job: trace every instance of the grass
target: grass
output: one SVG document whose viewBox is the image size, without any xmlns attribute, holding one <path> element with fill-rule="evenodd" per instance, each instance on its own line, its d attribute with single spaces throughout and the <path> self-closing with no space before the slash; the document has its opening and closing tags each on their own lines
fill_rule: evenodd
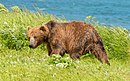
<svg viewBox="0 0 130 81">
<path fill-rule="evenodd" d="M 37 49 L 33 50 L 33 49 L 26 48 L 23 50 L 17 50 L 19 51 L 8 49 L 2 48 L 0 51 L 1 52 L 0 67 L 0 81 L 73 81 L 96 81 L 129 81 L 130 79 L 130 68 L 129 64 L 130 64 L 129 60 L 127 61 L 120 61 L 112 59 L 110 60 L 111 64 L 111 66 L 106 65 L 99 62 L 95 58 L 87 56 L 86 57 L 82 57 L 80 61 L 73 61 L 66 56 L 63 58 L 58 60 L 69 59 L 64 62 L 59 62 L 59 61 L 56 63 L 51 62 L 53 57 L 48 57 L 45 51 L 41 49 Z M 62 64 L 65 63 L 72 64 L 66 67 L 60 66 L 57 64 Z M 57 61 L 56 60 L 52 60 L 55 61 Z M 67 61 L 69 61 L 69 62 L 65 62 Z"/>
<path fill-rule="evenodd" d="M 49 21 L 53 19 L 53 20 L 66 21 L 65 19 L 61 19 L 49 14 L 40 12 L 32 13 L 28 10 L 22 11 L 14 9 L 19 7 L 13 7 L 12 6 L 13 10 L 8 12 L 2 12 L 4 11 L 3 9 L 7 9 L 2 6 L 2 10 L 0 13 L 0 81 L 130 81 L 130 50 L 130 39 L 129 35 L 130 35 L 128 30 L 124 28 L 117 27 L 111 26 L 113 27 L 108 27 L 104 25 L 101 25 L 92 21 L 93 26 L 94 24 L 96 29 L 99 33 L 103 40 L 105 47 L 106 50 L 110 60 L 111 66 L 109 66 L 105 64 L 101 64 L 95 57 L 90 54 L 87 54 L 81 57 L 81 59 L 75 61 L 69 58 L 69 55 L 66 54 L 63 58 L 58 55 L 54 55 L 51 57 L 47 56 L 47 52 L 46 47 L 42 45 L 35 49 L 30 49 L 28 46 L 28 42 L 26 36 L 26 34 L 27 26 L 31 25 L 32 26 L 40 25 Z M 88 19 L 90 23 L 91 19 L 90 17 L 90 20 Z"/>
</svg>

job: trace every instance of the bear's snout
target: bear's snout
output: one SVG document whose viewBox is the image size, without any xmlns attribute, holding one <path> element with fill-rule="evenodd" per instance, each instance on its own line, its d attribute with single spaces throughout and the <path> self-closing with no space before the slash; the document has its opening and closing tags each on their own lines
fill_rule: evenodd
<svg viewBox="0 0 130 81">
<path fill-rule="evenodd" d="M 31 44 L 30 43 L 29 47 L 34 49 L 35 48 L 38 46 L 35 46 Z"/>
<path fill-rule="evenodd" d="M 31 45 L 28 46 L 31 48 L 33 48 L 33 46 Z"/>
<path fill-rule="evenodd" d="M 31 37 L 30 40 L 30 42 L 29 47 L 32 48 L 36 48 L 37 46 L 37 41 L 33 38 L 35 37 Z"/>
</svg>

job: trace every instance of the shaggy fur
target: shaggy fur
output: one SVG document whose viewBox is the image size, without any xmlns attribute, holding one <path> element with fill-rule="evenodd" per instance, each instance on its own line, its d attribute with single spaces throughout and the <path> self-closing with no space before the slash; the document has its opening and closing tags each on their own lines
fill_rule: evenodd
<svg viewBox="0 0 130 81">
<path fill-rule="evenodd" d="M 50 21 L 43 26 L 38 26 L 33 28 L 29 28 L 28 31 L 28 36 L 30 43 L 30 45 L 28 45 L 32 48 L 36 48 L 39 45 L 43 43 L 43 42 L 47 44 L 48 54 L 49 56 L 53 54 L 60 54 L 62 56 L 66 53 L 70 54 L 70 57 L 73 59 L 81 58 L 79 57 L 89 52 L 90 52 L 95 55 L 95 56 L 99 61 L 107 63 L 109 65 L 110 65 L 106 52 L 104 48 L 104 46 L 101 38 L 93 26 L 89 24 L 83 23 L 85 22 L 75 21 L 64 23 L 54 21 Z"/>
</svg>

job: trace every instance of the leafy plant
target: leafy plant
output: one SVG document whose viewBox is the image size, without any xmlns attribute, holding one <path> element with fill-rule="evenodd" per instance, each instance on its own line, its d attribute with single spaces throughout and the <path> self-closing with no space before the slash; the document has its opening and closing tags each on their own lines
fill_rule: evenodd
<svg viewBox="0 0 130 81">
<path fill-rule="evenodd" d="M 9 48 L 12 49 L 17 49 L 17 50 L 22 48 L 22 47 L 26 46 L 27 42 L 26 44 L 27 40 L 26 42 L 26 35 L 24 27 L 18 27 L 14 24 L 12 28 L 7 22 L 4 22 L 4 25 L 1 31 L 0 32 L 1 42 L 3 46 L 4 44 L 4 46 Z"/>
<path fill-rule="evenodd" d="M 54 54 L 50 57 L 49 58 L 47 61 L 49 63 L 47 64 L 54 65 L 57 67 L 63 68 L 72 67 L 72 66 L 75 67 L 75 63 L 77 62 L 75 62 L 68 56 L 61 57 L 59 54 Z"/>
</svg>

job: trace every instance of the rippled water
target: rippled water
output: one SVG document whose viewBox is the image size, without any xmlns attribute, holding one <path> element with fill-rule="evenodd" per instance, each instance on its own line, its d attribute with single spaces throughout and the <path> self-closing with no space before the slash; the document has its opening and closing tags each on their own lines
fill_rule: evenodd
<svg viewBox="0 0 130 81">
<path fill-rule="evenodd" d="M 32 11 L 34 11 L 38 9 L 42 10 L 43 12 L 47 12 L 51 14 L 57 15 L 58 16 L 62 16 L 66 18 L 68 20 L 83 20 L 87 17 L 86 16 L 92 15 L 90 16 L 95 16 L 100 23 L 104 23 L 109 25 L 113 24 L 112 25 L 122 26 L 126 28 L 130 29 L 130 0 L 0 0 L 0 3 L 4 4 L 6 7 L 10 8 L 12 6 L 16 5 L 20 7 L 21 8 L 25 7 Z"/>
</svg>

